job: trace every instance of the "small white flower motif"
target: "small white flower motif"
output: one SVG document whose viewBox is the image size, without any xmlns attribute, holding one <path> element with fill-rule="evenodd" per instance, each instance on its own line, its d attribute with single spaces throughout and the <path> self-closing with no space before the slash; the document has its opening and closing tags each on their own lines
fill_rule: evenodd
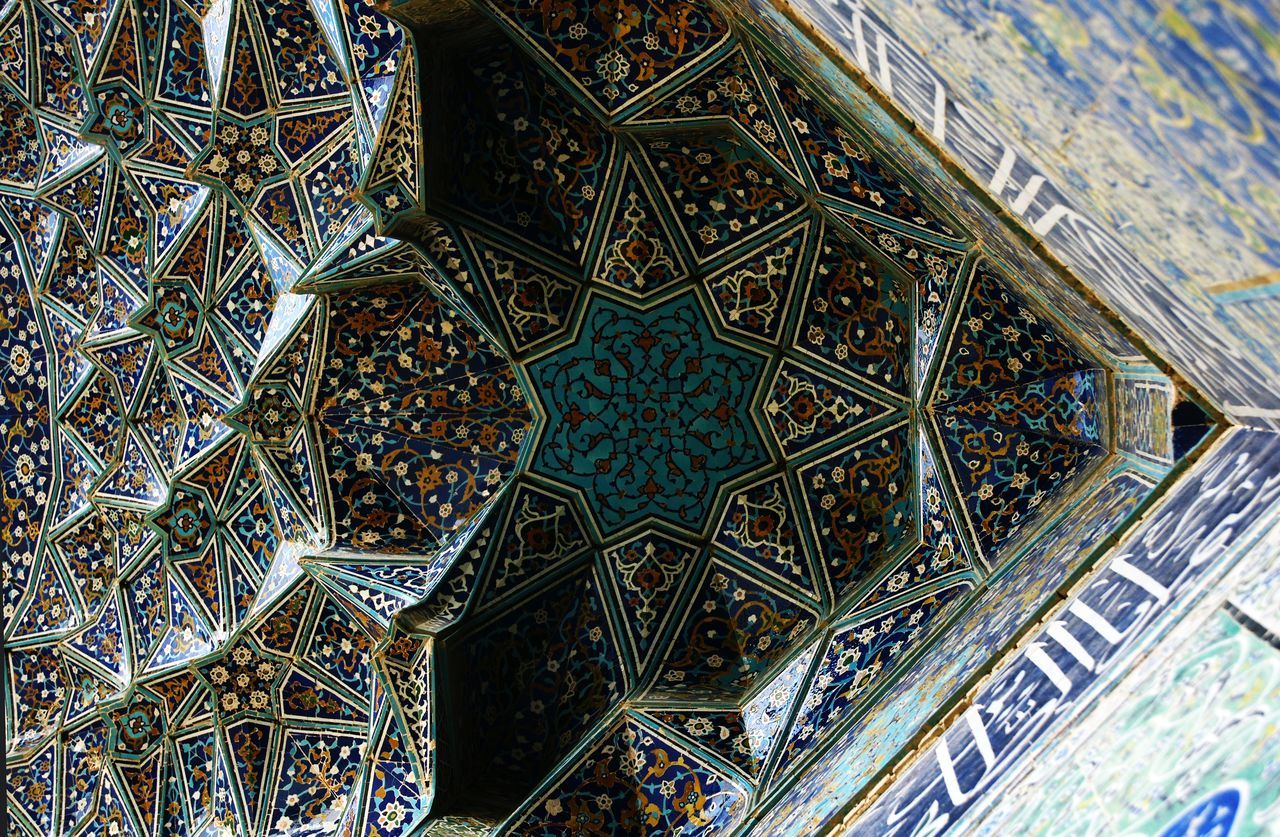
<svg viewBox="0 0 1280 837">
<path fill-rule="evenodd" d="M 639 774 L 644 767 L 645 763 L 645 755 L 641 752 L 633 747 L 627 749 L 620 759 L 622 769 L 629 774 Z"/>
<path fill-rule="evenodd" d="M 601 78 L 610 83 L 616 83 L 622 81 L 630 71 L 630 63 L 621 52 L 615 49 L 606 53 L 597 60 L 596 69 Z"/>
<path fill-rule="evenodd" d="M 977 492 L 979 497 L 984 500 L 990 499 L 993 495 L 994 491 L 991 485 L 987 484 L 983 484 Z"/>
<path fill-rule="evenodd" d="M 702 717 L 692 717 L 687 720 L 685 726 L 687 731 L 695 737 L 707 735 L 712 731 L 713 726 L 709 719 Z"/>
<path fill-rule="evenodd" d="M 24 485 L 30 484 L 35 474 L 35 462 L 28 454 L 24 453 L 18 456 L 15 463 L 15 470 L 19 484 Z"/>
<path fill-rule="evenodd" d="M 380 826 L 385 829 L 391 830 L 403 823 L 405 818 L 405 808 L 397 802 L 393 801 L 383 806 L 379 812 L 378 821 Z"/>
<path fill-rule="evenodd" d="M 744 102 L 749 101 L 752 95 L 750 88 L 741 76 L 735 75 L 717 81 L 718 94 L 735 101 Z"/>
<path fill-rule="evenodd" d="M 838 179 L 848 179 L 850 172 L 849 167 L 840 156 L 832 152 L 828 152 L 823 155 L 823 161 L 827 174 L 833 178 Z"/>
</svg>

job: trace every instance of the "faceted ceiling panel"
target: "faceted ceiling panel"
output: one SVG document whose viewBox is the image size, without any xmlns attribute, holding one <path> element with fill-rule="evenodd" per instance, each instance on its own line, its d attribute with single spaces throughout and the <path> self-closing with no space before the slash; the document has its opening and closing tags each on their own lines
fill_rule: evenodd
<svg viewBox="0 0 1280 837">
<path fill-rule="evenodd" d="M 18 833 L 234 834 L 546 832 L 583 826 L 600 833 L 714 833 L 741 827 L 759 801 L 785 783 L 994 575 L 1016 573 L 1020 557 L 1116 458 L 1115 365 L 928 198 L 899 161 L 822 97 L 813 84 L 706 2 L 653 2 L 621 19 L 588 5 L 400 6 L 401 23 L 363 0 L 29 1 L 0 7 L 0 355 L 3 359 L 5 728 L 11 823 Z"/>
</svg>

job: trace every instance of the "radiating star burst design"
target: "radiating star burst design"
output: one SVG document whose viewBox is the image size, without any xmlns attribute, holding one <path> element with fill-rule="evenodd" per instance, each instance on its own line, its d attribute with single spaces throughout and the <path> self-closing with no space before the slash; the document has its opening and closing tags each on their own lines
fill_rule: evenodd
<svg viewBox="0 0 1280 837">
<path fill-rule="evenodd" d="M 651 0 L 617 21 L 580 7 L 487 0 L 475 8 L 398 6 L 399 23 L 365 0 L 32 0 L 0 6 L 0 332 L 7 747 L 10 819 L 17 834 L 479 833 L 500 823 L 517 832 L 710 833 L 735 829 L 766 796 L 796 779 L 913 653 L 1056 524 L 1063 504 L 1117 461 L 1105 321 L 1067 292 L 1045 297 L 979 240 L 970 208 L 945 209 L 865 125 L 825 97 L 788 56 L 708 1 Z M 1116 500 L 1117 523 L 1151 487 L 1145 482 Z M 403 24 L 413 24 L 434 52 L 424 62 Z"/>
</svg>

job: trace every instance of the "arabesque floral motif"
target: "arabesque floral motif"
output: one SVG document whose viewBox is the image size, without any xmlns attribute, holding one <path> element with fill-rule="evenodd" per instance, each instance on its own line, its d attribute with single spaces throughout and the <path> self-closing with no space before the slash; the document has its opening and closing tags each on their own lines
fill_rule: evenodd
<svg viewBox="0 0 1280 837">
<path fill-rule="evenodd" d="M 701 0 L 419 3 L 139 0 L 29 0 L 0 7 L 0 479 L 9 822 L 14 834 L 379 834 L 576 829 L 596 833 L 728 833 L 746 825 L 905 673 L 896 669 L 979 588 L 1016 575 L 1023 547 L 1115 450 L 1108 397 L 1114 358 L 1064 325 L 1062 296 L 1041 295 L 967 233 L 903 162 L 910 155 L 837 106 L 748 21 Z M 1120 524 L 1143 492 L 1125 488 L 1029 546 L 1027 599 L 1057 582 L 1036 544 L 1074 541 Z"/>
</svg>

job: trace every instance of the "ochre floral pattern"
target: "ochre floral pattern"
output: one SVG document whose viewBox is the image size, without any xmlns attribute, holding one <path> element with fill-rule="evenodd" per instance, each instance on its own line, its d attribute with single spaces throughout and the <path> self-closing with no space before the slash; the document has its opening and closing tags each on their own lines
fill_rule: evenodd
<svg viewBox="0 0 1280 837">
<path fill-rule="evenodd" d="M 1087 521 L 1073 521 L 1027 548 L 1034 566 L 1005 569 L 1112 449 L 1111 362 L 1059 316 L 1086 304 L 1055 290 L 1047 302 L 961 228 L 865 119 L 844 113 L 747 21 L 702 0 L 477 2 L 474 9 L 423 3 L 129 0 L 30 0 L 0 8 L 0 531 L 10 820 L 14 833 L 267 834 L 325 831 L 395 837 L 427 829 L 711 834 L 733 832 L 824 751 L 973 588 L 1028 571 L 1027 600 L 1060 581 L 1036 547 L 1109 531 L 1136 506 L 1141 490 L 1107 492 Z M 1144 418 L 1115 417 L 1130 438 L 1141 436 Z M 483 816 L 446 814 L 489 796 Z"/>
</svg>

